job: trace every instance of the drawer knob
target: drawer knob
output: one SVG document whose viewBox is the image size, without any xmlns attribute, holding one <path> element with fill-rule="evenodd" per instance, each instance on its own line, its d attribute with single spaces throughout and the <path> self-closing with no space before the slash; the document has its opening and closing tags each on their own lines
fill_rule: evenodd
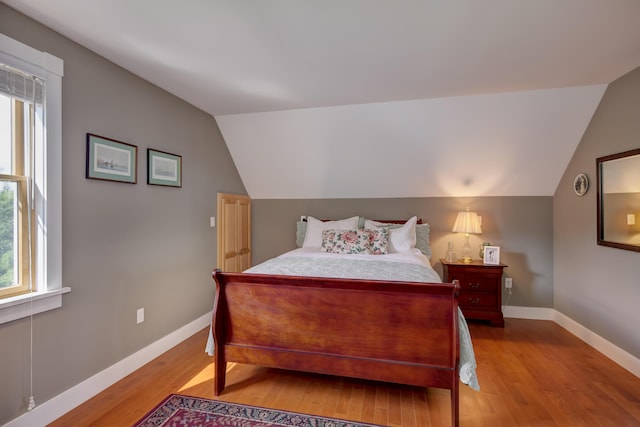
<svg viewBox="0 0 640 427">
<path fill-rule="evenodd" d="M 479 304 L 480 300 L 479 298 L 468 298 L 468 301 L 472 304 Z"/>
<path fill-rule="evenodd" d="M 479 288 L 480 286 L 480 284 L 478 283 L 469 283 L 469 287 L 472 288 Z"/>
</svg>

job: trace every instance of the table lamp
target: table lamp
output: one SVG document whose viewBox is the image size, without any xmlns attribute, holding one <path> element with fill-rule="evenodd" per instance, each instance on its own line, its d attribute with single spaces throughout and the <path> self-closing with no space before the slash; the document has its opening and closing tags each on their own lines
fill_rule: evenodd
<svg viewBox="0 0 640 427">
<path fill-rule="evenodd" d="M 472 261 L 471 253 L 472 253 L 469 241 L 469 233 L 478 234 L 482 232 L 479 218 L 476 212 L 470 212 L 467 206 L 466 211 L 458 212 L 458 214 L 452 230 L 454 232 L 461 233 L 465 233 L 465 242 L 462 251 L 462 259 L 464 263 L 471 263 Z"/>
</svg>

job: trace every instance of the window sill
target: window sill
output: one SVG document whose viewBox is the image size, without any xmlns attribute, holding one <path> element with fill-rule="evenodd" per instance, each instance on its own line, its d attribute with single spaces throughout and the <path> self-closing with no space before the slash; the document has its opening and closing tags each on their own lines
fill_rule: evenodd
<svg viewBox="0 0 640 427">
<path fill-rule="evenodd" d="M 0 324 L 6 323 L 50 310 L 58 308 L 62 306 L 62 295 L 71 291 L 70 287 L 63 287 L 63 288 L 47 291 L 21 295 L 0 300 Z"/>
</svg>

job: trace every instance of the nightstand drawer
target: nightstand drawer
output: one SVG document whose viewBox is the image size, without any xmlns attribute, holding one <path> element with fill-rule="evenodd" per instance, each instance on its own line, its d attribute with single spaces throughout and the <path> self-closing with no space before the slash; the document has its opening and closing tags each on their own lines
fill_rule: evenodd
<svg viewBox="0 0 640 427">
<path fill-rule="evenodd" d="M 473 275 L 461 274 L 456 277 L 456 274 L 452 274 L 452 280 L 459 279 L 461 289 L 471 291 L 493 291 L 500 290 L 500 284 L 501 278 L 492 273 L 493 274 L 477 274 Z"/>
<path fill-rule="evenodd" d="M 495 293 L 479 292 L 468 291 L 461 294 L 459 298 L 459 303 L 460 307 L 464 310 L 465 308 L 474 309 L 494 309 L 498 304 L 498 307 L 500 303 L 496 294 Z"/>
</svg>

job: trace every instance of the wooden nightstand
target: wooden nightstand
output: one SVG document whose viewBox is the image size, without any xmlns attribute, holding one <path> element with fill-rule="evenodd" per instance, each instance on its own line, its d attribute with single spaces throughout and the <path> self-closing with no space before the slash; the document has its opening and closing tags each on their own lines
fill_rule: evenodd
<svg viewBox="0 0 640 427">
<path fill-rule="evenodd" d="M 458 262 L 449 262 L 444 259 L 439 259 L 443 266 L 444 282 L 450 283 L 454 280 L 459 280 L 461 289 L 459 300 L 459 305 L 465 317 L 469 319 L 475 319 L 490 320 L 492 325 L 504 327 L 504 321 L 501 309 L 502 281 L 503 269 L 508 266 L 503 264 L 495 265 L 486 265 L 480 260 L 475 260 L 469 264 Z"/>
</svg>

